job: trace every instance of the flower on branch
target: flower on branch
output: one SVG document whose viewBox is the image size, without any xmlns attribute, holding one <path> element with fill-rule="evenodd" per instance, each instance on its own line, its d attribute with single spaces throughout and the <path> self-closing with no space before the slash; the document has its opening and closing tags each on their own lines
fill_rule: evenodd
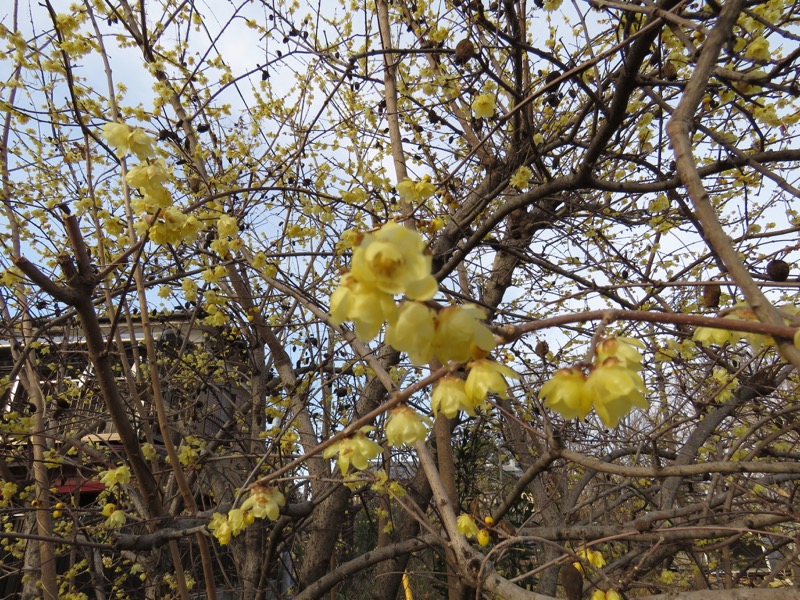
<svg viewBox="0 0 800 600">
<path fill-rule="evenodd" d="M 379 455 L 383 449 L 379 444 L 368 438 L 366 434 L 371 428 L 365 427 L 354 435 L 343 439 L 326 448 L 323 454 L 324 458 L 328 459 L 338 455 L 337 461 L 342 474 L 346 475 L 351 465 L 358 470 L 363 470 L 367 469 L 369 465 L 369 461 Z"/>
<path fill-rule="evenodd" d="M 415 445 L 418 441 L 424 441 L 427 436 L 427 429 L 422 419 L 418 413 L 412 409 L 406 406 L 400 406 L 391 412 L 385 427 L 385 431 L 388 442 L 392 446 L 398 447 L 404 445 L 411 446 Z"/>
</svg>

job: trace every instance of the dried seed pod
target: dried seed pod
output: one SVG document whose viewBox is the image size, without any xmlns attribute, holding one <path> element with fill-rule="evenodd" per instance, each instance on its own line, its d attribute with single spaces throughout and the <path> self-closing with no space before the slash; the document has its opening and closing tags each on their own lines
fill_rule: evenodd
<svg viewBox="0 0 800 600">
<path fill-rule="evenodd" d="M 544 360 L 546 356 L 549 349 L 549 346 L 547 342 L 543 340 L 539 340 L 534 348 L 535 352 L 540 358 Z"/>
<path fill-rule="evenodd" d="M 708 285 L 703 288 L 703 303 L 706 307 L 711 308 L 718 307 L 721 295 L 721 287 L 716 284 Z"/>
<path fill-rule="evenodd" d="M 788 263 L 779 259 L 772 259 L 767 265 L 767 274 L 771 280 L 778 282 L 782 282 L 788 279 L 790 271 L 790 267 Z"/>
<path fill-rule="evenodd" d="M 455 50 L 455 63 L 459 65 L 464 65 L 475 56 L 476 52 L 475 46 L 471 40 L 466 38 L 457 43 Z"/>
<path fill-rule="evenodd" d="M 567 600 L 581 600 L 583 593 L 583 580 L 581 572 L 571 563 L 567 563 L 561 566 L 559 575 L 560 581 L 564 589 Z"/>
<path fill-rule="evenodd" d="M 674 81 L 677 77 L 678 72 L 676 67 L 674 63 L 670 60 L 666 60 L 663 65 L 662 70 L 662 77 L 669 81 Z"/>
</svg>

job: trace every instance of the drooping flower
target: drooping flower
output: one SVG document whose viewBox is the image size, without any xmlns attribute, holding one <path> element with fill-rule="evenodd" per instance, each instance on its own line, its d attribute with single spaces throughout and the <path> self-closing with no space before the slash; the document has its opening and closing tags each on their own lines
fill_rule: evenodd
<svg viewBox="0 0 800 600">
<path fill-rule="evenodd" d="M 365 285 L 358 281 L 352 275 L 348 274 L 343 277 L 339 287 L 335 290 L 331 297 L 331 323 L 335 326 L 347 321 L 353 321 L 357 337 L 364 342 L 372 340 L 378 333 L 383 323 L 387 321 L 391 323 L 395 320 L 397 309 L 395 302 L 392 296 L 376 288 Z"/>
<path fill-rule="evenodd" d="M 628 414 L 634 406 L 647 409 L 648 404 L 644 396 L 645 387 L 642 377 L 636 372 L 623 366 L 614 358 L 609 358 L 601 365 L 595 368 L 587 379 L 586 384 L 592 395 L 595 409 L 602 422 L 608 427 L 615 427 L 621 418 Z"/>
<path fill-rule="evenodd" d="M 508 383 L 505 378 L 519 378 L 518 374 L 507 366 L 490 359 L 484 359 L 468 363 L 468 373 L 465 385 L 465 391 L 467 403 L 463 408 L 473 417 L 475 409 L 485 401 L 488 393 L 494 393 L 503 398 L 507 398 Z"/>
<path fill-rule="evenodd" d="M 208 527 L 209 529 L 222 545 L 229 544 L 232 534 L 232 529 L 228 521 L 227 516 L 219 513 L 214 513 Z"/>
<path fill-rule="evenodd" d="M 601 552 L 597 551 L 587 548 L 582 548 L 575 553 L 580 557 L 584 559 L 588 562 L 593 566 L 597 568 L 601 568 L 605 566 L 606 562 Z"/>
<path fill-rule="evenodd" d="M 460 409 L 468 403 L 467 399 L 464 380 L 453 376 L 446 376 L 439 380 L 433 390 L 431 397 L 431 408 L 435 417 L 441 411 L 447 418 L 451 418 L 455 417 Z"/>
<path fill-rule="evenodd" d="M 236 536 L 246 527 L 245 518 L 245 512 L 240 508 L 234 508 L 229 511 L 228 516 L 228 523 L 231 529 L 232 535 Z"/>
<path fill-rule="evenodd" d="M 434 195 L 436 187 L 430 180 L 430 176 L 426 176 L 416 182 L 407 177 L 398 183 L 395 187 L 401 199 L 408 202 L 418 203 Z"/>
<path fill-rule="evenodd" d="M 586 378 L 583 372 L 575 367 L 557 370 L 552 378 L 543 384 L 539 396 L 545 400 L 545 406 L 559 413 L 564 419 L 585 418 L 591 409 L 593 402 L 593 397 L 590 390 L 586 386 Z"/>
<path fill-rule="evenodd" d="M 602 364 L 607 358 L 612 357 L 618 359 L 621 365 L 628 368 L 641 369 L 642 365 L 642 356 L 638 348 L 644 349 L 644 344 L 638 339 L 627 337 L 615 337 L 602 340 L 597 344 L 596 352 L 598 364 Z"/>
<path fill-rule="evenodd" d="M 106 528 L 112 529 L 116 529 L 122 527 L 125 523 L 127 518 L 126 513 L 122 510 L 113 510 L 108 517 L 104 523 Z"/>
<path fill-rule="evenodd" d="M 360 245 L 354 250 L 351 268 L 351 274 L 360 284 L 377 289 L 390 295 L 403 294 L 414 300 L 431 300 L 438 290 L 438 284 L 431 274 L 431 256 L 424 254 L 425 243 L 418 233 L 407 228 L 394 221 L 389 221 L 378 232 L 365 235 Z"/>
<path fill-rule="evenodd" d="M 361 430 L 352 436 L 343 439 L 326 448 L 322 456 L 327 459 L 332 457 L 338 455 L 337 461 L 342 474 L 346 475 L 351 465 L 358 470 L 365 470 L 369 465 L 369 461 L 379 455 L 383 450 L 381 446 L 367 437 L 365 431 Z"/>
<path fill-rule="evenodd" d="M 273 521 L 277 520 L 280 514 L 280 508 L 284 506 L 286 502 L 285 497 L 277 488 L 266 488 L 261 486 L 257 486 L 252 489 L 250 497 L 242 503 L 241 509 L 251 514 L 256 518 L 262 519 L 266 517 Z"/>
<path fill-rule="evenodd" d="M 115 150 L 118 158 L 122 158 L 129 152 L 135 154 L 141 161 L 153 155 L 153 146 L 154 140 L 139 128 L 132 128 L 125 124 L 121 123 L 109 122 L 104 125 L 102 131 L 102 135 Z"/>
<path fill-rule="evenodd" d="M 162 160 L 153 160 L 136 165 L 130 169 L 125 177 L 125 181 L 131 186 L 140 190 L 144 193 L 152 192 L 157 193 L 156 189 L 169 179 L 169 174 Z"/>
<path fill-rule="evenodd" d="M 437 326 L 434 341 L 434 354 L 439 361 L 446 365 L 449 361 L 463 363 L 473 358 L 482 358 L 496 346 L 496 342 L 492 333 L 485 324 L 481 322 L 485 317 L 484 312 L 478 307 L 472 304 L 446 307 L 437 314 Z"/>
<path fill-rule="evenodd" d="M 479 534 L 479 530 L 472 517 L 465 513 L 461 513 L 457 519 L 457 527 L 458 533 L 468 538 L 474 538 Z"/>
<path fill-rule="evenodd" d="M 471 106 L 475 119 L 491 118 L 495 114 L 496 106 L 496 100 L 494 95 L 490 94 L 481 94 L 476 97 Z"/>
<path fill-rule="evenodd" d="M 386 436 L 390 445 L 397 447 L 404 445 L 413 446 L 419 441 L 425 440 L 427 436 L 427 430 L 419 414 L 412 409 L 406 406 L 400 406 L 392 411 L 386 424 L 385 429 Z"/>
<path fill-rule="evenodd" d="M 104 471 L 100 473 L 101 482 L 107 487 L 112 488 L 118 485 L 125 485 L 129 483 L 131 477 L 130 470 L 128 466 L 123 465 L 115 469 Z"/>
<path fill-rule="evenodd" d="M 524 165 L 519 167 L 509 180 L 510 185 L 520 190 L 523 190 L 529 187 L 529 183 L 532 176 L 532 170 Z"/>
<path fill-rule="evenodd" d="M 398 310 L 396 319 L 387 326 L 386 333 L 386 342 L 397 350 L 407 353 L 412 364 L 419 366 L 430 362 L 433 355 L 433 348 L 434 336 L 436 328 L 434 311 L 423 304 L 416 302 L 403 302 Z"/>
<path fill-rule="evenodd" d="M 477 540 L 478 544 L 484 547 L 488 545 L 491 539 L 489 531 L 485 529 L 481 529 L 477 535 Z"/>
</svg>

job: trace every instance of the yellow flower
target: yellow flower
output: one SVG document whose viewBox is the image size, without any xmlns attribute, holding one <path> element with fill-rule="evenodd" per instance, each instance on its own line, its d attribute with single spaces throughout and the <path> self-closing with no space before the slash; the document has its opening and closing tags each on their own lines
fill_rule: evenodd
<svg viewBox="0 0 800 600">
<path fill-rule="evenodd" d="M 236 218 L 225 214 L 224 216 L 220 217 L 217 223 L 218 234 L 220 238 L 225 238 L 227 237 L 236 238 L 240 232 Z"/>
<path fill-rule="evenodd" d="M 208 527 L 221 544 L 225 545 L 229 543 L 232 535 L 232 530 L 228 520 L 227 516 L 219 513 L 214 513 Z"/>
<path fill-rule="evenodd" d="M 246 527 L 244 511 L 240 508 L 230 509 L 228 516 L 228 523 L 231 529 L 232 535 L 236 536 Z"/>
<path fill-rule="evenodd" d="M 747 47 L 744 54 L 745 58 L 756 61 L 769 61 L 771 57 L 769 46 L 769 42 L 763 35 L 755 38 Z"/>
<path fill-rule="evenodd" d="M 457 527 L 458 533 L 468 538 L 473 538 L 477 536 L 479 532 L 476 524 L 470 515 L 463 513 L 457 517 Z"/>
<path fill-rule="evenodd" d="M 488 94 L 481 94 L 475 98 L 471 106 L 475 118 L 479 119 L 486 118 L 490 118 L 495 114 L 496 106 L 495 96 Z"/>
<path fill-rule="evenodd" d="M 453 418 L 463 406 L 467 405 L 467 398 L 465 390 L 465 383 L 463 380 L 453 376 L 446 376 L 441 379 L 433 390 L 431 398 L 431 408 L 435 417 L 440 410 L 447 418 Z"/>
<path fill-rule="evenodd" d="M 560 369 L 555 372 L 552 378 L 543 384 L 539 394 L 545 401 L 547 407 L 557 412 L 564 418 L 568 420 L 575 418 L 584 419 L 592 407 L 593 398 L 586 384 L 586 377 L 580 369 L 574 367 L 566 369 Z"/>
<path fill-rule="evenodd" d="M 515 173 L 511 177 L 509 181 L 510 185 L 520 190 L 523 190 L 529 187 L 529 182 L 532 175 L 531 169 L 524 165 L 519 167 Z"/>
<path fill-rule="evenodd" d="M 397 350 L 407 353 L 412 364 L 419 366 L 430 362 L 433 355 L 433 345 L 435 330 L 435 314 L 433 310 L 423 304 L 415 302 L 403 302 L 398 310 L 396 319 L 387 326 L 386 333 L 386 342 Z"/>
<path fill-rule="evenodd" d="M 606 565 L 606 562 L 601 552 L 590 549 L 583 548 L 577 551 L 576 554 L 587 561 L 596 568 L 600 568 Z"/>
<path fill-rule="evenodd" d="M 482 358 L 496 346 L 494 336 L 487 326 L 481 322 L 485 317 L 484 311 L 472 304 L 467 304 L 462 306 L 451 306 L 440 311 L 437 317 L 437 326 L 434 341 L 434 353 L 438 360 L 444 364 L 451 361 L 461 363 L 466 362 L 472 358 Z"/>
<path fill-rule="evenodd" d="M 648 404 L 644 396 L 645 387 L 641 376 L 628 368 L 624 367 L 614 358 L 609 358 L 600 366 L 595 368 L 586 381 L 586 386 L 591 392 L 594 402 L 594 407 L 602 421 L 608 427 L 615 427 L 621 418 L 629 413 L 633 407 L 647 408 Z"/>
<path fill-rule="evenodd" d="M 383 450 L 381 446 L 367 437 L 362 430 L 352 436 L 343 439 L 326 448 L 323 454 L 324 459 L 330 458 L 338 454 L 338 465 L 343 475 L 346 475 L 349 470 L 351 464 L 355 469 L 362 470 L 366 469 L 369 465 L 369 461 L 380 454 Z"/>
<path fill-rule="evenodd" d="M 286 501 L 284 495 L 278 490 L 274 488 L 266 488 L 257 486 L 252 489 L 250 497 L 242 504 L 242 510 L 247 511 L 256 518 L 262 519 L 266 517 L 274 521 L 278 519 L 281 507 L 285 506 Z"/>
<path fill-rule="evenodd" d="M 359 283 L 392 295 L 403 294 L 414 300 L 431 300 L 438 290 L 438 284 L 431 274 L 431 256 L 424 254 L 426 244 L 418 233 L 407 228 L 394 221 L 389 221 L 375 234 L 366 234 L 358 248 L 353 253 L 351 274 Z"/>
<path fill-rule="evenodd" d="M 385 321 L 393 322 L 396 318 L 397 308 L 392 296 L 375 288 L 360 283 L 355 278 L 348 274 L 343 277 L 339 287 L 331 296 L 331 323 L 335 326 L 349 320 L 354 322 L 357 337 L 362 341 L 366 342 L 372 340 L 378 333 L 382 325 Z"/>
<path fill-rule="evenodd" d="M 412 446 L 419 441 L 423 441 L 427 436 L 427 430 L 422 420 L 417 412 L 406 406 L 400 406 L 392 411 L 386 424 L 385 429 L 386 436 L 390 445 L 397 447 L 404 445 Z"/>
<path fill-rule="evenodd" d="M 490 540 L 490 534 L 488 530 L 482 528 L 477 535 L 477 541 L 480 545 L 485 547 L 489 544 Z"/>
<path fill-rule="evenodd" d="M 430 180 L 430 176 L 426 176 L 416 183 L 407 177 L 398 183 L 395 187 L 401 199 L 409 202 L 418 203 L 430 197 L 435 193 L 436 187 Z"/>
<path fill-rule="evenodd" d="M 126 513 L 121 510 L 114 510 L 108 517 L 105 522 L 105 526 L 110 529 L 114 529 L 122 527 L 126 521 Z"/>
<path fill-rule="evenodd" d="M 127 485 L 130 481 L 130 470 L 128 466 L 121 466 L 116 469 L 101 472 L 100 474 L 101 482 L 106 486 L 112 488 L 118 485 Z"/>
<path fill-rule="evenodd" d="M 734 344 L 738 342 L 741 338 L 741 334 L 735 331 L 706 327 L 697 327 L 694 332 L 692 339 L 702 346 L 707 347 L 714 345 L 721 346 L 727 343 Z"/>
<path fill-rule="evenodd" d="M 129 151 L 134 153 L 140 160 L 144 160 L 153 154 L 153 139 L 147 135 L 144 131 L 138 128 L 131 128 L 125 124 L 110 122 L 105 124 L 102 130 L 102 135 L 116 151 L 115 154 L 120 158 L 124 157 Z"/>
<path fill-rule="evenodd" d="M 508 385 L 505 378 L 519 378 L 518 374 L 508 367 L 490 359 L 483 359 L 469 363 L 467 367 L 469 371 L 465 384 L 465 391 L 467 402 L 463 407 L 470 415 L 474 416 L 474 410 L 485 401 L 488 393 L 494 393 L 503 398 L 507 398 Z"/>
<path fill-rule="evenodd" d="M 622 598 L 620 594 L 614 590 L 608 590 L 606 593 L 606 600 L 622 600 Z"/>
<path fill-rule="evenodd" d="M 163 162 L 159 160 L 154 160 L 137 165 L 129 170 L 125 177 L 125 181 L 132 187 L 139 189 L 145 193 L 159 194 L 158 188 L 169 179 L 169 174 Z"/>
<path fill-rule="evenodd" d="M 627 337 L 606 338 L 599 342 L 596 349 L 597 363 L 602 364 L 607 358 L 612 357 L 618 359 L 621 365 L 627 368 L 641 369 L 642 365 L 642 356 L 637 348 L 644 348 L 644 344 L 639 340 Z"/>
<path fill-rule="evenodd" d="M 105 504 L 101 512 L 102 516 L 109 517 L 116 509 L 116 505 L 112 503 L 109 503 Z"/>
</svg>

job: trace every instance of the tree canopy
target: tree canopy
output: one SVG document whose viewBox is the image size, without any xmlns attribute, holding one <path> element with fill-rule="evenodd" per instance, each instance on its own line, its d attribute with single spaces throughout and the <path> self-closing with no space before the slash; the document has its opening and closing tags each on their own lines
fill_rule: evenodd
<svg viewBox="0 0 800 600">
<path fill-rule="evenodd" d="M 172 0 L 87 0 L 75 2 L 8 0 L 0 12 L 0 225 L 2 409 L 0 413 L 0 595 L 24 598 L 398 598 L 654 598 L 778 600 L 798 597 L 800 494 L 798 236 L 800 6 L 788 1 L 432 0 L 201 3 Z"/>
</svg>

